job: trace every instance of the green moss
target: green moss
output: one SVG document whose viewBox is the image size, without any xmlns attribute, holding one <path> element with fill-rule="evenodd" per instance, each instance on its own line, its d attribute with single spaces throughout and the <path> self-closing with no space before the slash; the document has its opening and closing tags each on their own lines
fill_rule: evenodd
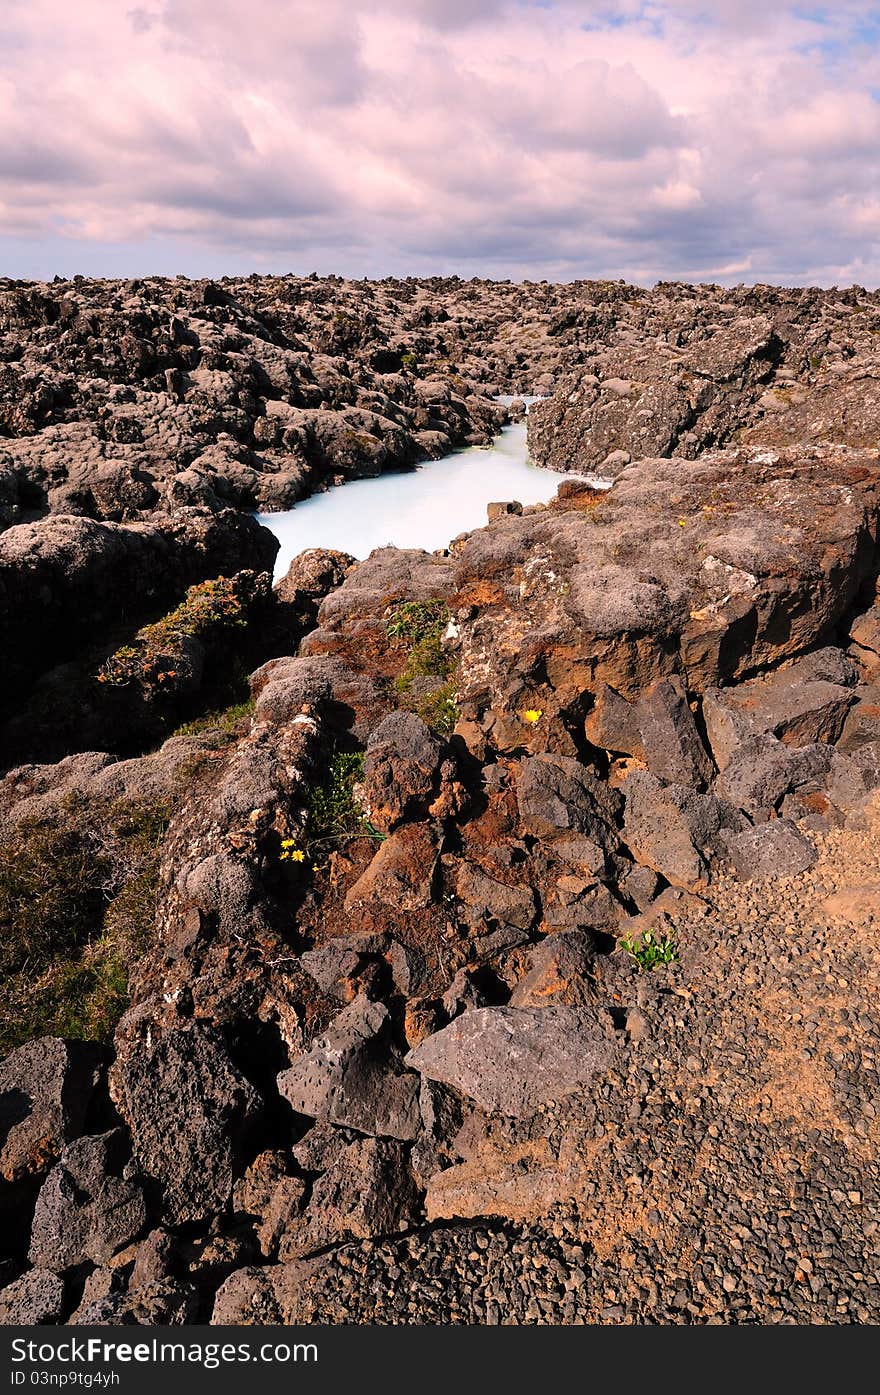
<svg viewBox="0 0 880 1395">
<path fill-rule="evenodd" d="M 0 841 L 0 1053 L 5 1053 L 32 1036 L 49 1033 L 90 1040 L 106 1040 L 126 1005 L 128 973 L 149 943 L 155 917 L 160 849 L 171 811 L 167 804 L 126 800 L 96 804 L 73 796 L 51 816 L 26 820 Z"/>
<path fill-rule="evenodd" d="M 450 680 L 433 691 L 423 695 L 414 702 L 415 710 L 425 723 L 444 736 L 451 736 L 460 716 L 460 710 L 456 698 L 456 686 L 454 681 Z"/>
<path fill-rule="evenodd" d="M 120 647 L 100 668 L 97 681 L 116 687 L 137 683 L 151 687 L 172 686 L 177 674 L 174 657 L 180 655 L 187 637 L 210 641 L 227 632 L 246 628 L 248 603 L 240 593 L 234 579 L 222 577 L 191 587 L 182 603 L 166 616 L 138 631 L 133 643 Z"/>
<path fill-rule="evenodd" d="M 192 736 L 211 731 L 218 731 L 222 734 L 227 735 L 235 731 L 238 726 L 252 715 L 255 704 L 252 698 L 241 702 L 235 703 L 224 709 L 211 711 L 191 721 L 183 723 L 173 731 L 172 736 Z"/>
<path fill-rule="evenodd" d="M 402 670 L 394 682 L 394 687 L 402 706 L 416 712 L 425 722 L 443 735 L 450 735 L 459 718 L 459 710 L 455 700 L 454 659 L 443 647 L 443 635 L 450 619 L 447 604 L 439 598 L 421 602 L 407 602 L 396 606 L 385 627 L 389 638 L 401 641 L 409 647 Z M 418 679 L 439 680 L 425 692 Z"/>
<path fill-rule="evenodd" d="M 386 632 L 389 638 L 404 640 L 412 645 L 435 637 L 439 640 L 449 620 L 449 608 L 442 599 L 434 598 L 424 601 L 401 602 L 395 605 L 386 624 Z"/>
</svg>

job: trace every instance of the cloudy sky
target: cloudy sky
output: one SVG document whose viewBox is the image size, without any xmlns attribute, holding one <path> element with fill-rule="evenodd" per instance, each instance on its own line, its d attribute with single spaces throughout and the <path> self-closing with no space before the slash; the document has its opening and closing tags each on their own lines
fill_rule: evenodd
<svg viewBox="0 0 880 1395">
<path fill-rule="evenodd" d="M 67 0 L 0 0 L 0 274 L 45 277 L 55 274 L 230 273 L 264 270 L 372 275 L 444 272 L 518 278 L 612 276 L 650 283 L 658 279 L 880 284 L 880 5 L 844 0 L 823 6 L 764 0 L 692 0 L 647 4 L 632 0 Z"/>
</svg>

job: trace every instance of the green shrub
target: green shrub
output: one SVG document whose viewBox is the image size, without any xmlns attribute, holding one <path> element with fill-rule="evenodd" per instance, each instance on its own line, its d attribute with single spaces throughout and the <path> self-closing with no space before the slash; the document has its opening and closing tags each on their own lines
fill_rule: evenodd
<svg viewBox="0 0 880 1395">
<path fill-rule="evenodd" d="M 642 972 L 650 971 L 658 965 L 676 962 L 679 957 L 674 939 L 670 934 L 662 935 L 647 928 L 640 937 L 624 937 L 619 942 L 620 946 Z"/>
<path fill-rule="evenodd" d="M 192 736 L 215 730 L 224 735 L 234 732 L 239 725 L 252 715 L 255 704 L 252 698 L 219 710 L 214 710 L 190 721 L 182 723 L 172 732 L 173 736 Z"/>
</svg>

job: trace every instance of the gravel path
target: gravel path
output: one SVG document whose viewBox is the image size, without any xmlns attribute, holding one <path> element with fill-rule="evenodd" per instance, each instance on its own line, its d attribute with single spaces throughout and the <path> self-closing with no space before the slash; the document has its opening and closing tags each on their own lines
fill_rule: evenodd
<svg viewBox="0 0 880 1395">
<path fill-rule="evenodd" d="M 393 1323 L 872 1323 L 880 1321 L 878 1266 L 878 991 L 880 987 L 880 799 L 859 829 L 839 829 L 817 836 L 818 864 L 798 878 L 744 885 L 727 878 L 713 886 L 706 906 L 689 905 L 674 920 L 681 963 L 638 979 L 641 1017 L 632 1018 L 628 1076 L 606 1081 L 591 1099 L 578 1098 L 550 1108 L 524 1132 L 502 1125 L 496 1142 L 499 1178 L 540 1202 L 545 1215 L 523 1216 L 523 1224 L 450 1223 L 392 1242 L 348 1246 L 307 1263 L 294 1314 L 304 1320 Z"/>
</svg>

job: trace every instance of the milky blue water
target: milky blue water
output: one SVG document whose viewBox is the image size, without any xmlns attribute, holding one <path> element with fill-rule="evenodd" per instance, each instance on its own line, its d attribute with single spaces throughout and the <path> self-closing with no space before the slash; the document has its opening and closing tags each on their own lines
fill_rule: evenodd
<svg viewBox="0 0 880 1395">
<path fill-rule="evenodd" d="M 525 422 L 506 427 L 490 446 L 463 449 L 437 461 L 425 462 L 411 472 L 386 474 L 374 479 L 354 481 L 308 498 L 289 511 L 260 515 L 258 520 L 273 532 L 281 544 L 275 571 L 276 578 L 284 575 L 293 557 L 309 547 L 335 547 L 363 560 L 375 548 L 389 545 L 429 550 L 444 548 L 458 534 L 485 525 L 488 502 L 517 500 L 524 505 L 552 499 L 564 475 L 532 466 L 528 459 Z"/>
</svg>

